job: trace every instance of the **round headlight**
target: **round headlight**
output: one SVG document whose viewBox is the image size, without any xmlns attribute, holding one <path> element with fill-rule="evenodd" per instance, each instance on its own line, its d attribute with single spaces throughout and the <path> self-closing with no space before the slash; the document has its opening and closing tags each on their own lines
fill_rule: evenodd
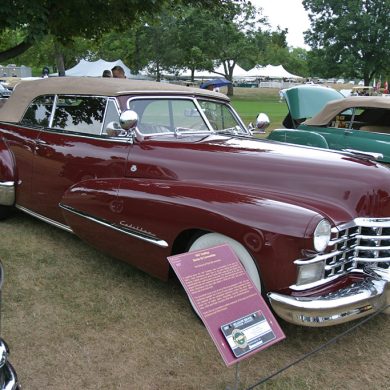
<svg viewBox="0 0 390 390">
<path fill-rule="evenodd" d="M 314 237 L 313 239 L 315 251 L 322 252 L 326 249 L 331 237 L 331 227 L 330 223 L 326 220 L 325 219 L 321 221 L 320 221 L 317 226 L 314 232 Z"/>
</svg>

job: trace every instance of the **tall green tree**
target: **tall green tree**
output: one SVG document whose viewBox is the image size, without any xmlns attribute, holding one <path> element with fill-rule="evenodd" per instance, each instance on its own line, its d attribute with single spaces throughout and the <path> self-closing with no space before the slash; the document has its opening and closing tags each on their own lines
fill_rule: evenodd
<svg viewBox="0 0 390 390">
<path fill-rule="evenodd" d="M 310 72 L 308 64 L 308 57 L 309 53 L 306 49 L 302 48 L 292 48 L 289 52 L 286 58 L 281 62 L 287 71 L 293 74 L 298 75 L 305 78 L 310 76 Z"/>
<path fill-rule="evenodd" d="M 311 28 L 305 35 L 306 42 L 318 53 L 322 53 L 322 64 L 328 66 L 330 71 L 334 69 L 333 77 L 340 73 L 352 77 L 363 78 L 366 84 L 369 84 L 373 77 L 378 76 L 387 70 L 390 64 L 390 26 L 389 22 L 390 10 L 390 0 L 303 0 L 304 8 L 308 11 L 311 24 Z"/>
<path fill-rule="evenodd" d="M 213 21 L 209 12 L 205 12 L 204 10 L 199 8 L 189 7 L 178 17 L 177 22 L 174 28 L 177 39 L 177 44 L 180 50 L 180 55 L 178 63 L 180 67 L 189 69 L 191 73 L 191 80 L 194 81 L 195 71 L 198 70 L 213 69 L 213 59 L 210 50 L 210 34 L 213 28 Z"/>
<path fill-rule="evenodd" d="M 52 36 L 56 46 L 56 50 L 59 61 L 62 48 L 71 47 L 75 38 L 79 37 L 89 39 L 94 39 L 100 36 L 105 32 L 113 30 L 122 30 L 127 28 L 138 20 L 143 15 L 149 15 L 158 14 L 165 5 L 187 4 L 210 7 L 220 7 L 231 1 L 227 0 L 131 0 L 123 0 L 119 1 L 109 0 L 69 0 L 65 1 L 51 0 L 30 1 L 26 0 L 2 0 L 0 8 L 0 35 L 8 30 L 20 32 L 20 40 L 11 46 L 4 48 L 0 52 L 0 62 L 21 54 L 46 35 Z"/>
<path fill-rule="evenodd" d="M 214 65 L 222 65 L 224 70 L 220 74 L 228 80 L 233 81 L 233 74 L 235 66 L 243 59 L 254 58 L 257 56 L 255 42 L 254 38 L 262 25 L 265 21 L 260 12 L 250 3 L 236 3 L 231 7 L 221 12 L 208 12 L 206 16 L 209 21 L 209 32 L 207 36 L 208 46 L 207 50 L 209 57 L 214 59 Z M 233 84 L 228 85 L 228 95 L 233 95 Z"/>
</svg>

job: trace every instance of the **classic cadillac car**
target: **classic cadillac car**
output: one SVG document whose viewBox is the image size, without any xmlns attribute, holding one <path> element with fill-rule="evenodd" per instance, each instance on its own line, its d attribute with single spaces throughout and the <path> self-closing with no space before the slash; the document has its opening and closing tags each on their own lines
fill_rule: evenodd
<svg viewBox="0 0 390 390">
<path fill-rule="evenodd" d="M 299 86 L 282 91 L 290 111 L 282 124 L 288 129 L 277 129 L 270 133 L 268 139 L 278 141 L 330 149 L 343 150 L 358 154 L 369 154 L 380 162 L 390 164 L 390 98 L 382 96 L 353 96 L 344 98 L 338 91 L 325 87 Z"/>
<path fill-rule="evenodd" d="M 252 136 L 224 95 L 206 90 L 159 83 L 118 79 L 66 78 L 50 78 L 20 84 L 0 111 L 0 213 L 5 218 L 14 207 L 74 234 L 103 251 L 162 279 L 167 279 L 170 272 L 167 256 L 227 243 L 236 253 L 256 287 L 265 295 L 276 314 L 292 323 L 309 326 L 327 326 L 358 318 L 383 309 L 389 303 L 390 259 L 390 171 L 380 164 L 353 155 L 261 140 Z"/>
</svg>

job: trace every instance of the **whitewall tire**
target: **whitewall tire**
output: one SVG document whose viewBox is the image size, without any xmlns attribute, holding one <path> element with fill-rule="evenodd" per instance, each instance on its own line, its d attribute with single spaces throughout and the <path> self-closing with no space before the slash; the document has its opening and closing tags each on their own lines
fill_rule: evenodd
<svg viewBox="0 0 390 390">
<path fill-rule="evenodd" d="M 231 238 L 221 234 L 217 233 L 208 233 L 201 236 L 195 240 L 189 248 L 189 252 L 204 249 L 215 246 L 224 244 L 228 244 L 235 253 L 238 258 L 245 269 L 248 275 L 260 293 L 261 293 L 261 283 L 258 271 L 253 259 L 244 246 L 235 240 Z"/>
</svg>

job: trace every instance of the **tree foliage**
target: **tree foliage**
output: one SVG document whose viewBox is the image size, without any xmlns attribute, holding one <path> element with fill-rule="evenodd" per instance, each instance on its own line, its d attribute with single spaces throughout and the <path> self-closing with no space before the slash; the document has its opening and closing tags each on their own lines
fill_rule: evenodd
<svg viewBox="0 0 390 390">
<path fill-rule="evenodd" d="M 56 61 L 63 62 L 63 69 L 72 67 L 81 59 L 95 60 L 101 58 L 110 61 L 121 59 L 135 72 L 146 67 L 159 80 L 164 73 L 174 73 L 180 69 L 186 68 L 192 71 L 207 70 L 212 71 L 216 66 L 223 65 L 223 76 L 231 81 L 235 65 L 239 64 L 245 69 L 249 69 L 258 64 L 282 64 L 293 73 L 297 73 L 297 69 L 303 69 L 302 63 L 307 59 L 303 54 L 291 56 L 286 41 L 287 30 L 270 31 L 262 28 L 268 26 L 260 11 L 252 6 L 250 2 L 239 0 L 208 0 L 209 7 L 201 8 L 196 5 L 202 1 L 177 0 L 159 2 L 158 12 L 139 12 L 136 20 L 134 8 L 131 19 L 125 15 L 117 24 L 113 22 L 115 8 L 100 26 L 97 15 L 89 17 L 89 21 L 96 20 L 96 26 L 84 30 L 79 26 L 73 31 L 68 31 L 76 21 L 72 13 L 67 14 L 72 22 L 66 22 L 68 27 L 60 27 L 58 22 L 49 29 L 50 34 L 35 36 L 35 44 L 27 51 L 15 58 L 16 62 L 40 68 L 45 65 L 53 66 Z M 27 36 L 28 27 L 14 24 L 0 30 L 0 51 L 15 45 Z M 47 4 L 50 0 L 42 0 L 42 4 Z M 83 2 L 79 2 L 79 7 L 83 8 Z M 145 1 L 149 4 L 154 1 Z"/>
<path fill-rule="evenodd" d="M 49 0 L 32 1 L 26 0 L 2 0 L 0 8 L 0 34 L 8 30 L 21 32 L 21 40 L 13 46 L 3 49 L 0 53 L 0 61 L 12 58 L 22 53 L 46 35 L 50 35 L 61 45 L 66 47 L 77 37 L 92 39 L 99 37 L 105 32 L 115 30 L 122 30 L 139 20 L 142 15 L 149 15 L 158 14 L 165 5 L 189 4 L 197 6 L 201 5 L 207 7 L 222 7 L 231 2 L 227 0 L 133 0 L 69 0 L 65 1 Z"/>
<path fill-rule="evenodd" d="M 311 56 L 313 65 L 319 69 L 328 76 L 333 76 L 343 74 L 353 77 L 363 78 L 367 86 L 373 77 L 381 75 L 388 68 L 390 61 L 390 42 L 389 37 L 390 27 L 389 23 L 390 7 L 390 0 L 303 0 L 304 7 L 309 13 L 311 28 L 306 34 L 306 41 L 314 51 Z"/>
</svg>

